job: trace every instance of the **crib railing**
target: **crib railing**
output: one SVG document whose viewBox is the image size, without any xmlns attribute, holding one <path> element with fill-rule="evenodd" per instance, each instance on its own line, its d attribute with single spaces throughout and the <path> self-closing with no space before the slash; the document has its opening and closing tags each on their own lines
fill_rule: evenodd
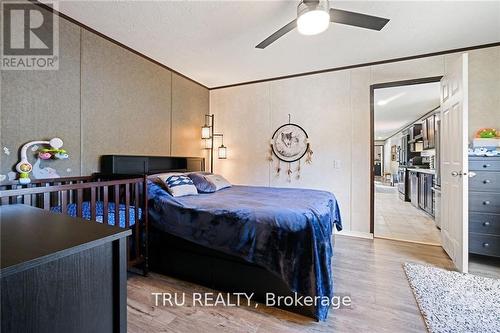
<svg viewBox="0 0 500 333">
<path fill-rule="evenodd" d="M 140 177 L 121 179 L 107 179 L 102 176 L 87 176 L 83 177 L 76 177 L 36 180 L 24 186 L 16 182 L 5 182 L 0 185 L 0 205 L 17 204 L 23 204 L 47 210 L 56 207 L 64 214 L 68 214 L 68 205 L 76 206 L 76 216 L 83 217 L 83 206 L 86 201 L 90 208 L 90 221 L 97 221 L 97 201 L 102 205 L 102 223 L 110 224 L 120 227 L 120 207 L 125 207 L 124 216 L 124 228 L 131 228 L 131 207 L 133 207 L 134 221 L 132 239 L 128 239 L 128 262 L 130 267 L 142 264 L 145 273 L 147 273 L 147 202 L 146 183 L 144 177 Z M 114 204 L 114 221 L 109 221 L 109 211 L 110 203 Z M 138 213 L 141 209 L 142 214 Z"/>
</svg>

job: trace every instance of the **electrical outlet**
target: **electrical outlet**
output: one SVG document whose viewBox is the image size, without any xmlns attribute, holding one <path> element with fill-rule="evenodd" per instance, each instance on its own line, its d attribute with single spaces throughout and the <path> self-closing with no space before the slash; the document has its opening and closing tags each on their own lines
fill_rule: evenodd
<svg viewBox="0 0 500 333">
<path fill-rule="evenodd" d="M 340 169 L 341 167 L 341 161 L 339 160 L 334 160 L 333 163 L 333 168 L 336 169 Z"/>
</svg>

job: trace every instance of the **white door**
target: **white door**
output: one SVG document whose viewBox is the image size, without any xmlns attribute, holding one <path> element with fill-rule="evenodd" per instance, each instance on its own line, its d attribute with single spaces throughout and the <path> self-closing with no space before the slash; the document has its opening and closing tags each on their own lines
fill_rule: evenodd
<svg viewBox="0 0 500 333">
<path fill-rule="evenodd" d="M 446 68 L 445 74 L 441 81 L 441 162 L 442 218 L 441 231 L 443 247 L 455 264 L 458 270 L 466 273 L 468 269 L 468 161 L 467 153 L 468 141 L 468 56 L 466 52 Z"/>
</svg>

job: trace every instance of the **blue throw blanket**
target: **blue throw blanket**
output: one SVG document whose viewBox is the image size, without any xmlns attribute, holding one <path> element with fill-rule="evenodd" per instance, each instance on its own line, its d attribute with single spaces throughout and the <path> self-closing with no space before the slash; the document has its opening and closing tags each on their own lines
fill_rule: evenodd
<svg viewBox="0 0 500 333">
<path fill-rule="evenodd" d="M 249 262 L 259 265 L 280 277 L 292 291 L 304 296 L 333 297 L 333 277 L 331 269 L 331 259 L 333 252 L 331 241 L 334 223 L 338 231 L 342 229 L 339 208 L 334 195 L 329 192 L 303 189 L 237 186 L 221 190 L 214 193 L 174 198 L 156 183 L 148 182 L 151 222 L 158 229 L 209 248 L 242 258 Z M 329 307 L 318 302 L 316 309 L 316 317 L 320 320 L 326 319 Z"/>
</svg>

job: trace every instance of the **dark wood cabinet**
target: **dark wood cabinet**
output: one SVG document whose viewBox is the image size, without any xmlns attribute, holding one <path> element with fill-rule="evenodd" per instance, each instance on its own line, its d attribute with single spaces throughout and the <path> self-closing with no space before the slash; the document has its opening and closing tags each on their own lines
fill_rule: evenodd
<svg viewBox="0 0 500 333">
<path fill-rule="evenodd" d="M 433 115 L 427 119 L 428 134 L 428 148 L 430 149 L 434 149 L 436 145 L 436 119 L 435 115 Z"/>
<path fill-rule="evenodd" d="M 414 169 L 414 170 L 409 171 L 410 185 L 410 200 L 412 204 L 416 207 L 421 209 L 428 213 L 429 215 L 434 216 L 434 192 L 432 189 L 433 185 L 434 175 L 430 173 L 418 171 Z"/>
<path fill-rule="evenodd" d="M 434 175 L 423 173 L 419 173 L 419 207 L 430 215 L 434 216 L 434 193 L 432 189 L 433 185 L 433 181 Z"/>
<path fill-rule="evenodd" d="M 423 210 L 425 210 L 426 202 L 425 180 L 425 174 L 419 174 L 418 183 L 419 183 L 418 198 L 418 206 Z"/>
<path fill-rule="evenodd" d="M 128 230 L 96 223 L 23 205 L 0 206 L 1 248 L 1 332 L 126 332 L 126 237 L 132 233 Z"/>
<path fill-rule="evenodd" d="M 435 115 L 433 115 L 423 120 L 422 125 L 422 133 L 423 145 L 423 149 L 431 149 L 435 148 L 435 132 L 436 124 Z"/>
<path fill-rule="evenodd" d="M 409 128 L 409 141 L 412 142 L 419 140 L 422 136 L 422 124 L 416 123 Z"/>
<path fill-rule="evenodd" d="M 414 171 L 409 171 L 410 191 L 410 200 L 412 205 L 418 208 L 419 206 L 419 181 L 418 172 Z"/>
<path fill-rule="evenodd" d="M 427 149 L 429 148 L 428 133 L 428 123 L 427 119 L 424 119 L 422 122 L 422 133 L 423 149 Z"/>
</svg>

